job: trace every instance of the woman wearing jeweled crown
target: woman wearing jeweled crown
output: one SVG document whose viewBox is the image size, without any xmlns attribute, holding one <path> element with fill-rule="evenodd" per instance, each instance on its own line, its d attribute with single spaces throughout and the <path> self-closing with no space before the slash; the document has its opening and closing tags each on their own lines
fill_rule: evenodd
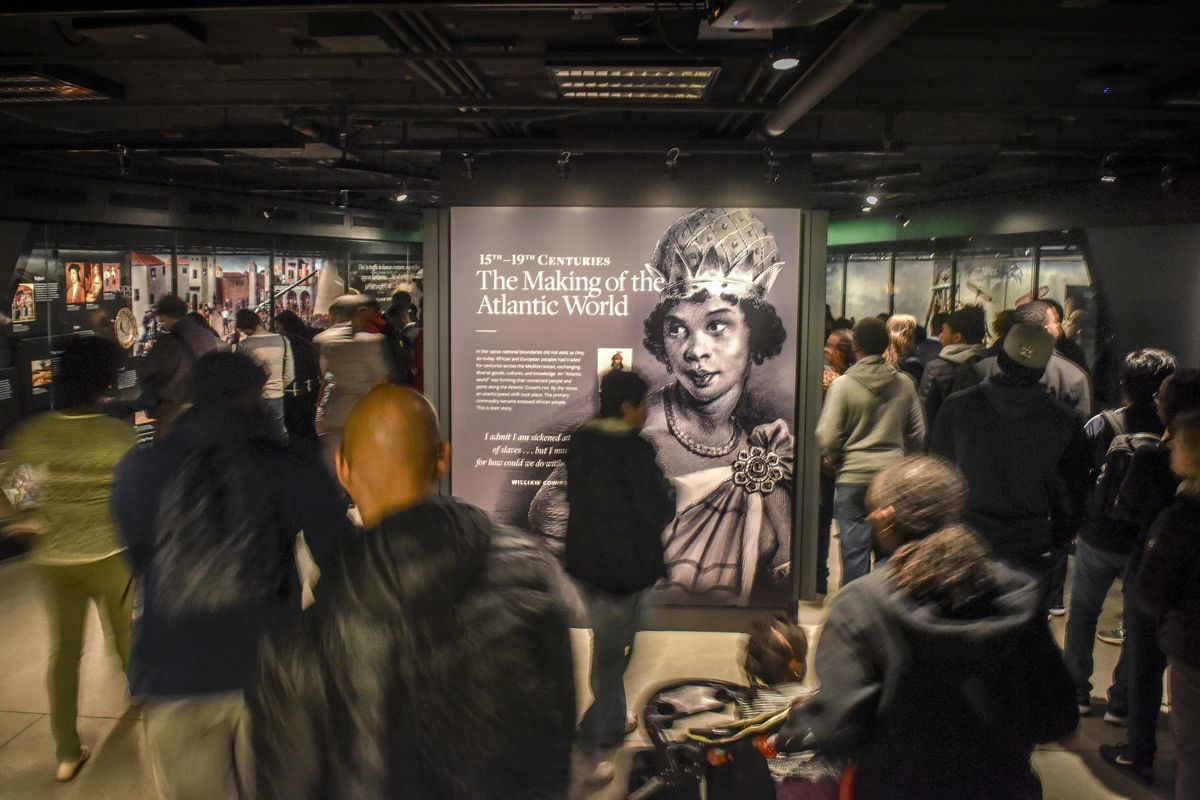
<svg viewBox="0 0 1200 800">
<path fill-rule="evenodd" d="M 669 586 L 681 599 L 704 594 L 706 601 L 751 603 L 751 593 L 773 586 L 786 590 L 792 522 L 791 498 L 793 443 L 790 424 L 783 419 L 769 420 L 747 406 L 746 388 L 751 368 L 780 353 L 786 333 L 778 314 L 765 298 L 782 266 L 777 242 L 751 210 L 708 208 L 695 210 L 674 221 L 658 243 L 649 266 L 665 280 L 658 306 L 644 322 L 645 347 L 664 364 L 675 379 L 653 396 L 643 435 L 656 446 L 661 464 L 677 489 L 677 518 L 664 534 Z"/>
<path fill-rule="evenodd" d="M 793 440 L 790 424 L 761 397 L 750 397 L 746 391 L 751 368 L 780 353 L 786 334 L 782 322 L 765 298 L 782 266 L 776 241 L 749 209 L 696 209 L 673 222 L 661 239 L 648 266 L 664 280 L 659 303 L 644 323 L 644 346 L 666 365 L 675 380 L 651 395 L 649 416 L 641 434 L 655 445 L 661 465 L 677 490 L 677 517 L 663 534 L 668 574 L 656 599 L 662 602 L 774 605 L 786 600 L 789 590 Z M 531 527 L 542 534 L 553 550 L 561 550 L 567 519 L 562 470 L 556 470 L 538 492 L 529 510 Z"/>
</svg>

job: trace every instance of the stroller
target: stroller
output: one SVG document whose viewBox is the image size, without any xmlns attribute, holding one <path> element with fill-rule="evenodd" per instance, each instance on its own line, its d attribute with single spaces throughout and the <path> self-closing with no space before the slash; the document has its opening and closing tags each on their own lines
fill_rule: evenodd
<svg viewBox="0 0 1200 800">
<path fill-rule="evenodd" d="M 738 697 L 748 691 L 747 687 L 720 680 L 689 679 L 666 684 L 652 694 L 642 711 L 642 720 L 653 747 L 635 754 L 630 779 L 628 800 L 776 800 L 776 788 L 767 761 L 777 755 L 770 741 L 787 719 L 788 708 L 750 718 L 734 720 L 734 705 Z M 700 724 L 681 733 L 674 726 L 684 719 Z"/>
</svg>

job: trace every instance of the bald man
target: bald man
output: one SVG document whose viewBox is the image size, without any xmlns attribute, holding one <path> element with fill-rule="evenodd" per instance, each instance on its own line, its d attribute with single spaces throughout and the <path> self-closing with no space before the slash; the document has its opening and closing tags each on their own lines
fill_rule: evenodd
<svg viewBox="0 0 1200 800">
<path fill-rule="evenodd" d="M 551 558 L 525 533 L 496 525 L 481 510 L 434 493 L 450 464 L 450 444 L 440 438 L 437 416 L 425 398 L 404 386 L 380 385 L 367 394 L 351 411 L 337 460 L 337 475 L 359 508 L 366 531 L 323 576 L 316 603 L 293 628 L 272 637 L 264 647 L 257 684 L 250 696 L 257 785 L 261 799 L 302 797 L 540 800 L 566 796 L 575 717 L 573 671 L 565 608 L 555 587 L 561 579 Z"/>
</svg>

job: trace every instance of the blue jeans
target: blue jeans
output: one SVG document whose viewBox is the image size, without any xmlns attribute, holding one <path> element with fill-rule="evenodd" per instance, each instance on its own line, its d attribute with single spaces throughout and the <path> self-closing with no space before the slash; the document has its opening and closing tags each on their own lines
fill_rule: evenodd
<svg viewBox="0 0 1200 800">
<path fill-rule="evenodd" d="M 626 595 L 614 595 L 580 585 L 580 592 L 586 606 L 593 633 L 593 646 L 590 679 L 593 701 L 579 724 L 578 741 L 582 753 L 592 756 L 619 743 L 624 735 L 627 717 L 624 674 L 632 655 L 635 635 L 639 625 L 648 590 Z"/>
<path fill-rule="evenodd" d="M 1076 549 L 1069 613 L 1067 620 L 1064 659 L 1080 698 L 1091 695 L 1091 678 L 1094 667 L 1093 656 L 1097 623 L 1107 594 L 1113 583 L 1124 572 L 1127 556 L 1096 549 L 1079 539 Z"/>
<path fill-rule="evenodd" d="M 866 519 L 865 498 L 868 488 L 867 484 L 850 484 L 836 483 L 834 491 L 834 515 L 838 525 L 839 533 L 842 570 L 841 583 L 842 587 L 870 572 L 873 543 L 873 532 L 870 524 Z"/>
</svg>

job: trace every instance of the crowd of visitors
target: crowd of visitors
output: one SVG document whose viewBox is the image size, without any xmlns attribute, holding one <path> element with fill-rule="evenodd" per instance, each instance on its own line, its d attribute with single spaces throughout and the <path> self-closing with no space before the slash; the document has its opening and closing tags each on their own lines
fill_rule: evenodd
<svg viewBox="0 0 1200 800">
<path fill-rule="evenodd" d="M 99 337 L 70 340 L 55 376 L 56 411 L 26 421 L 10 435 L 0 470 L 4 533 L 32 538 L 31 561 L 46 591 L 53 641 L 48 683 L 59 782 L 72 780 L 91 755 L 76 729 L 83 619 L 93 600 L 141 710 L 156 790 L 164 800 L 227 798 L 563 798 L 569 789 L 574 761 L 591 787 L 614 779 L 613 751 L 639 724 L 628 708 L 624 682 L 649 591 L 669 577 L 663 535 L 676 515 L 676 492 L 644 427 L 651 410 L 648 383 L 618 364 L 599 381 L 598 414 L 572 432 L 562 468 L 567 513 L 561 553 L 438 491 L 452 454 L 434 409 L 419 392 L 422 336 L 410 295 L 399 291 L 385 313 L 373 298 L 347 294 L 332 303 L 330 328 L 316 334 L 294 314 L 279 313 L 272 332 L 252 309 L 237 312 L 232 348 L 172 296 L 154 309 L 163 333 L 148 356 L 138 406 L 159 422 L 155 442 L 139 449 L 132 428 L 109 415 L 103 398 L 116 382 L 122 353 Z M 1200 798 L 1200 372 L 1161 349 L 1131 351 L 1120 372 L 1125 404 L 1094 415 L 1085 358 L 1062 333 L 1062 310 L 1052 301 L 1031 300 L 1012 310 L 990 348 L 982 309 L 968 305 L 932 318 L 930 336 L 909 316 L 830 322 L 824 352 L 823 405 L 814 438 L 822 454 L 817 589 L 829 591 L 828 551 L 835 519 L 842 577 L 815 650 L 816 684 L 806 681 L 809 647 L 803 631 L 785 614 L 756 622 L 744 652 L 747 687 L 736 699 L 740 717 L 787 716 L 777 735 L 754 745 L 780 798 L 1040 798 L 1033 748 L 1068 735 L 1092 709 L 1095 635 L 1105 597 L 1119 577 L 1124 587 L 1122 654 L 1105 702 L 1104 721 L 1128 727 L 1128 743 L 1100 747 L 1101 758 L 1139 781 L 1153 782 L 1158 716 L 1168 667 L 1177 798 Z M 569 623 L 576 594 L 591 628 L 590 705 L 578 716 Z M 1071 548 L 1075 554 L 1064 651 L 1046 622 L 1058 607 Z"/>
</svg>

